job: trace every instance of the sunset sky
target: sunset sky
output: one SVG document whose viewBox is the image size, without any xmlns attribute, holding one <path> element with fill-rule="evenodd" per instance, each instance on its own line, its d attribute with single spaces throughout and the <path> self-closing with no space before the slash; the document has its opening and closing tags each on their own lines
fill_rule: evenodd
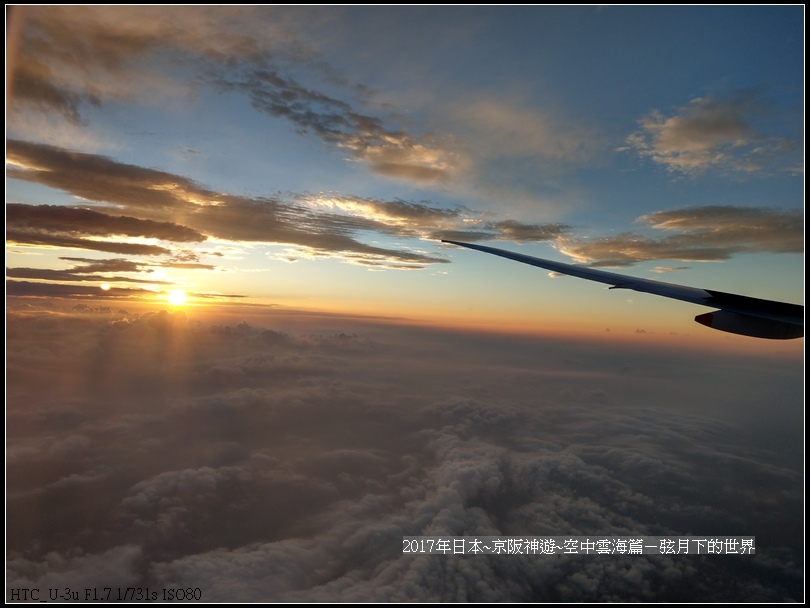
<svg viewBox="0 0 810 608">
<path fill-rule="evenodd" d="M 186 291 L 189 303 L 234 302 L 409 318 L 419 321 L 522 329 L 530 333 L 585 331 L 675 333 L 725 339 L 691 321 L 705 309 L 641 295 L 611 293 L 601 286 L 570 279 L 551 281 L 545 272 L 438 243 L 441 238 L 483 243 L 549 258 L 617 268 L 637 276 L 797 303 L 803 300 L 803 8 L 490 7 L 312 8 L 30 8 L 25 14 L 7 130 L 7 293 L 165 302 L 172 291 Z"/>
<path fill-rule="evenodd" d="M 710 330 L 692 320 L 710 309 L 569 277 L 439 242 L 449 238 L 661 281 L 799 304 L 804 299 L 804 6 L 744 7 L 31 7 L 13 10 L 7 40 L 6 250 L 6 600 L 15 589 L 195 588 L 203 601 L 802 601 L 804 597 L 804 340 L 762 340 Z M 755 556 L 407 556 L 400 549 L 405 535 L 670 535 L 757 536 Z"/>
</svg>

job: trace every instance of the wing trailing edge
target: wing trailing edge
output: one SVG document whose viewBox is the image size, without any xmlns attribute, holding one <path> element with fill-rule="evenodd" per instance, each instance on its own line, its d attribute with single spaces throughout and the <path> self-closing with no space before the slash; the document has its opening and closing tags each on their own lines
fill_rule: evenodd
<svg viewBox="0 0 810 608">
<path fill-rule="evenodd" d="M 803 337 L 804 317 L 804 306 L 722 292 L 714 290 L 696 288 L 642 278 L 534 257 L 492 247 L 449 240 L 443 242 L 495 255 L 555 272 L 607 284 L 612 289 L 628 289 L 720 309 L 712 313 L 706 313 L 695 317 L 696 321 L 714 329 L 747 336 L 771 339 L 790 339 Z"/>
</svg>

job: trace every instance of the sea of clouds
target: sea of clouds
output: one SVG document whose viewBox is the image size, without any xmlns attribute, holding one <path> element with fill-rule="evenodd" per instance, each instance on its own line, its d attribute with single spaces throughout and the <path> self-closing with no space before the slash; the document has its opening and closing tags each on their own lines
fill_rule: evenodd
<svg viewBox="0 0 810 608">
<path fill-rule="evenodd" d="M 198 588 L 203 601 L 783 601 L 803 598 L 803 365 L 800 357 L 667 349 L 641 337 L 634 343 L 520 337 L 402 326 L 354 318 L 284 317 L 213 320 L 165 310 L 138 314 L 84 306 L 60 311 L 11 306 L 7 314 L 7 562 L 7 600 L 11 589 Z M 755 556 L 403 555 L 402 536 L 755 535 Z"/>
</svg>

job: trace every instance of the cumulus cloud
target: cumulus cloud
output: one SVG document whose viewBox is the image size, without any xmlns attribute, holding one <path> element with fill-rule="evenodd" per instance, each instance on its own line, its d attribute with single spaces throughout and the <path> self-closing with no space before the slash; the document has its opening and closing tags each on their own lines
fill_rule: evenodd
<svg viewBox="0 0 810 608">
<path fill-rule="evenodd" d="M 579 261 L 594 265 L 623 266 L 646 260 L 721 261 L 740 253 L 770 252 L 775 253 L 800 253 L 804 251 L 804 218 L 802 210 L 780 210 L 764 208 L 727 206 L 709 206 L 657 212 L 640 217 L 637 221 L 652 228 L 675 233 L 660 237 L 630 233 L 590 240 L 563 238 L 559 240 L 560 250 Z"/>
<path fill-rule="evenodd" d="M 7 587 L 133 586 L 199 588 L 205 601 L 651 601 L 695 599 L 764 601 L 802 598 L 802 358 L 671 351 L 626 345 L 511 338 L 388 326 L 339 317 L 297 318 L 268 312 L 259 322 L 207 321 L 161 311 L 138 315 L 122 312 L 93 315 L 28 308 L 8 312 L 7 411 Z M 402 555 L 402 535 L 535 535 L 748 534 L 757 536 L 757 555 L 751 558 L 648 556 L 598 557 L 438 556 Z"/>
<path fill-rule="evenodd" d="M 791 155 L 797 144 L 786 138 L 761 133 L 756 125 L 759 119 L 767 115 L 768 107 L 751 93 L 742 93 L 725 101 L 712 96 L 693 99 L 688 105 L 677 108 L 671 117 L 657 110 L 640 120 L 641 129 L 627 137 L 627 143 L 643 157 L 648 158 L 670 170 L 690 174 L 697 174 L 713 169 L 741 172 L 757 172 L 776 167 L 795 164 Z"/>
</svg>

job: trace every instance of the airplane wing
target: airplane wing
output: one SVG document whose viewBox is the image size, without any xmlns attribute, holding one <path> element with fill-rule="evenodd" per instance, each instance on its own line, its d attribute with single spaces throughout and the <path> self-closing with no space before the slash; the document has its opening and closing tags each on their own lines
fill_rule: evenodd
<svg viewBox="0 0 810 608">
<path fill-rule="evenodd" d="M 441 241 L 480 251 L 535 266 L 559 273 L 608 284 L 611 289 L 629 289 L 719 309 L 696 316 L 695 321 L 711 328 L 732 333 L 761 338 L 778 339 L 790 339 L 803 337 L 804 306 L 779 302 L 706 289 L 702 289 L 629 276 L 611 272 L 529 256 L 491 247 L 448 240 Z"/>
</svg>

